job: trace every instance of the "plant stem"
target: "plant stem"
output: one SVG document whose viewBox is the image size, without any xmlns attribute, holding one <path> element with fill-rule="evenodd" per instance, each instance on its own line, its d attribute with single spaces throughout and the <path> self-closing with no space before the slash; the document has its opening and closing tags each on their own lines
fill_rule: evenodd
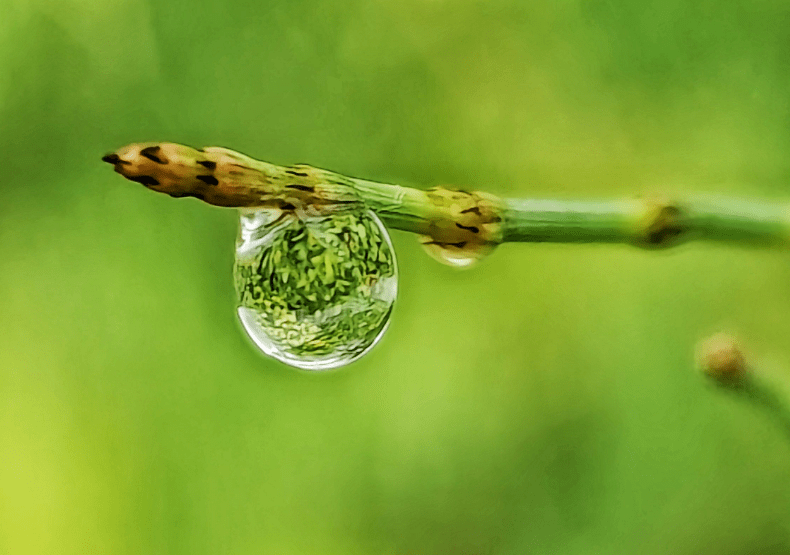
<svg viewBox="0 0 790 555">
<path fill-rule="evenodd" d="M 698 198 L 685 201 L 671 201 L 648 197 L 640 199 L 596 202 L 590 201 L 564 201 L 508 199 L 506 203 L 504 241 L 549 242 L 624 242 L 646 247 L 673 246 L 685 240 L 697 239 L 764 244 L 787 244 L 790 240 L 790 208 L 776 203 L 719 198 L 715 199 Z"/>
<path fill-rule="evenodd" d="M 175 197 L 192 196 L 214 205 L 243 208 L 272 208 L 323 212 L 356 204 L 363 205 L 377 213 L 388 227 L 420 234 L 442 249 L 453 248 L 464 251 L 482 251 L 502 242 L 626 243 L 649 248 L 674 246 L 687 240 L 696 239 L 770 245 L 790 243 L 790 206 L 779 203 L 726 199 L 704 199 L 672 200 L 656 196 L 625 200 L 593 201 L 519 199 L 501 199 L 488 193 L 437 188 L 422 190 L 358 179 L 307 166 L 282 167 L 258 161 L 230 150 L 214 147 L 198 150 L 171 143 L 145 143 L 130 145 L 104 157 L 119 173 L 152 189 Z"/>
</svg>

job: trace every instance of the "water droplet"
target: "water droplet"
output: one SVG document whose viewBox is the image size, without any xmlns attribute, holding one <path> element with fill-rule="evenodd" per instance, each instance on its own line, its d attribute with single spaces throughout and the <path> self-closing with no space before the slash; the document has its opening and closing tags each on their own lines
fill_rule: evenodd
<svg viewBox="0 0 790 555">
<path fill-rule="evenodd" d="M 386 330 L 397 292 L 397 263 L 388 232 L 373 211 L 346 211 L 322 217 L 297 217 L 272 208 L 241 213 L 234 274 L 238 301 L 238 315 L 247 334 L 264 353 L 289 365 L 308 370 L 323 370 L 343 366 L 359 358 L 374 346 Z"/>
<path fill-rule="evenodd" d="M 469 268 L 488 256 L 494 249 L 494 245 L 486 245 L 466 243 L 461 242 L 457 243 L 442 243 L 434 241 L 430 236 L 420 236 L 420 240 L 423 247 L 427 254 L 439 262 L 457 268 Z"/>
</svg>

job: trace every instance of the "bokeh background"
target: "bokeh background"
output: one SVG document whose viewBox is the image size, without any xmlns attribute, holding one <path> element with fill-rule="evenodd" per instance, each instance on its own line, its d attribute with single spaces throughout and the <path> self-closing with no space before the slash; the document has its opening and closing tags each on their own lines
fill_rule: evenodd
<svg viewBox="0 0 790 555">
<path fill-rule="evenodd" d="M 340 372 L 302 373 L 258 355 L 236 324 L 231 272 L 236 215 L 189 199 L 175 200 L 119 178 L 99 157 L 129 142 L 155 140 L 226 146 L 277 164 L 303 162 L 370 179 L 422 185 L 455 184 L 511 196 L 589 198 L 654 193 L 718 192 L 746 196 L 790 199 L 790 3 L 782 0 L 538 0 L 280 0 L 276 1 L 0 0 L 0 553 L 220 554 L 784 554 L 790 552 L 790 444 L 765 414 L 708 386 L 693 370 L 694 344 L 719 328 L 740 332 L 761 355 L 790 367 L 790 257 L 786 252 L 707 244 L 651 253 L 625 246 L 505 245 L 475 270 L 460 272 L 431 261 L 410 234 L 393 233 L 401 270 L 399 299 L 388 334 L 367 357 Z"/>
</svg>

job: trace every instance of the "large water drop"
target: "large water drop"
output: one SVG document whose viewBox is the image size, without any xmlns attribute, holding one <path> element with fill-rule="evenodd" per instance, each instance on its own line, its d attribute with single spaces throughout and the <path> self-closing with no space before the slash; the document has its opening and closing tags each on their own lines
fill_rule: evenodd
<svg viewBox="0 0 790 555">
<path fill-rule="evenodd" d="M 264 353 L 291 366 L 309 370 L 323 370 L 343 366 L 359 358 L 374 346 L 386 330 L 397 292 L 397 263 L 387 229 L 372 211 L 348 211 L 320 217 L 297 217 L 274 208 L 241 213 L 234 272 L 239 318 L 248 335 Z"/>
</svg>

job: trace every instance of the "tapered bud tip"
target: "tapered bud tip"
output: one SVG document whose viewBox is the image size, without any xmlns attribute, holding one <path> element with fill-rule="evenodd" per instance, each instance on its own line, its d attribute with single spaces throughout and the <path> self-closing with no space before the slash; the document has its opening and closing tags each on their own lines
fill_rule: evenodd
<svg viewBox="0 0 790 555">
<path fill-rule="evenodd" d="M 130 180 L 151 187 L 157 187 L 157 191 L 177 196 L 195 196 L 196 190 L 206 184 L 205 178 L 210 181 L 209 185 L 216 185 L 219 181 L 200 163 L 205 157 L 193 148 L 171 143 L 132 143 L 102 157 L 103 161 L 114 165 L 115 171 Z"/>
<path fill-rule="evenodd" d="M 699 343 L 697 350 L 697 362 L 700 369 L 708 376 L 721 382 L 728 383 L 736 382 L 746 376 L 747 366 L 741 349 L 737 341 L 733 336 L 723 333 L 719 333 Z"/>
</svg>

